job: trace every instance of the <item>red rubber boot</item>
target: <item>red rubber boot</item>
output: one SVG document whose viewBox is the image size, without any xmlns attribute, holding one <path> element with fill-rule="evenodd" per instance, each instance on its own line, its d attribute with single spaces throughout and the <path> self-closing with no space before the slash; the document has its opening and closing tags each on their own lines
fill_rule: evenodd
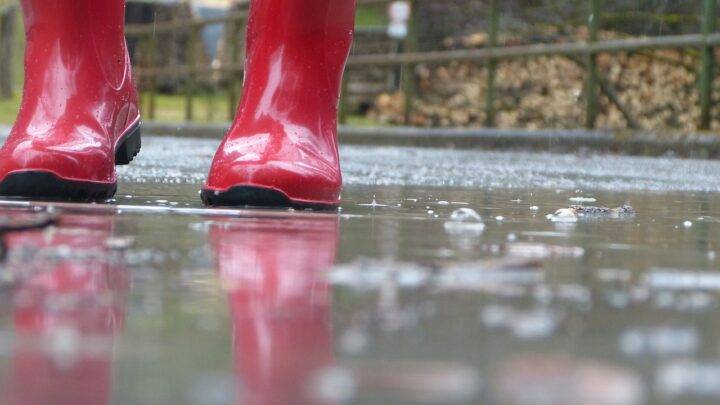
<svg viewBox="0 0 720 405">
<path fill-rule="evenodd" d="M 140 150 L 139 115 L 136 91 L 132 83 L 130 63 L 124 36 L 124 20 L 125 0 L 21 0 L 26 30 L 25 88 L 19 115 L 8 139 L 0 151 L 0 195 L 5 196 L 70 200 L 98 200 L 110 198 L 116 191 L 115 164 L 128 164 Z"/>
<path fill-rule="evenodd" d="M 251 4 L 248 25 L 245 87 L 236 119 L 215 157 L 201 198 L 208 205 L 295 206 L 305 208 L 329 208 L 339 205 L 342 182 L 337 145 L 337 110 L 342 76 L 352 40 L 355 10 L 355 0 L 254 0 Z"/>
</svg>

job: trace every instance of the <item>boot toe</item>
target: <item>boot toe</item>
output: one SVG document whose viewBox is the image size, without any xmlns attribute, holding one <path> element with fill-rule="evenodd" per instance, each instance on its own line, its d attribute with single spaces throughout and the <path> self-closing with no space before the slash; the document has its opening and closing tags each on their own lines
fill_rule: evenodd
<svg viewBox="0 0 720 405">
<path fill-rule="evenodd" d="M 114 168 L 111 157 L 96 144 L 78 142 L 58 144 L 42 140 L 34 140 L 26 139 L 13 144 L 7 144 L 0 152 L 0 178 L 4 178 L 10 174 L 21 172 L 42 172 L 54 174 L 61 179 L 79 181 L 109 183 L 115 182 Z"/>
<path fill-rule="evenodd" d="M 279 161 L 261 163 L 220 165 L 213 165 L 205 190 L 217 194 L 227 192 L 234 188 L 243 188 L 269 191 L 274 192 L 273 206 L 284 205 L 277 202 L 282 196 L 286 197 L 290 205 L 318 205 L 335 206 L 339 204 L 342 182 L 339 170 L 321 170 L 306 163 L 300 163 Z M 237 205 L 259 205 L 257 204 L 244 204 L 240 200 Z"/>
</svg>

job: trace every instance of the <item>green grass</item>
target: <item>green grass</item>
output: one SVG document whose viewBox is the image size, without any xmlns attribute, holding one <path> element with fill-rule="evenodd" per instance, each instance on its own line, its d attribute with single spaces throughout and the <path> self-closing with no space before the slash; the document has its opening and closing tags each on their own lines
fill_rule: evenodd
<svg viewBox="0 0 720 405">
<path fill-rule="evenodd" d="M 0 124 L 11 124 L 15 119 L 22 94 L 24 61 L 23 63 L 24 45 L 24 36 L 22 20 L 19 11 L 17 11 L 15 24 L 14 28 L 16 41 L 13 51 L 13 79 L 15 90 L 13 97 L 7 100 L 0 99 Z M 2 5 L 3 1 L 0 1 L 0 5 Z"/>
<path fill-rule="evenodd" d="M 358 127 L 366 127 L 377 126 L 378 124 L 377 122 L 363 115 L 350 115 L 346 117 L 347 121 L 346 124 Z"/>
<path fill-rule="evenodd" d="M 198 95 L 195 99 L 195 112 L 193 122 L 200 123 L 220 123 L 228 121 L 228 99 L 227 94 L 222 93 Z M 156 100 L 156 108 L 154 121 L 163 122 L 185 122 L 185 97 L 181 95 L 162 94 L 158 94 Z M 372 126 L 377 124 L 375 122 L 361 115 L 351 115 L 347 117 L 347 124 L 358 126 Z M 147 95 L 143 98 L 145 103 L 143 116 L 146 120 L 150 119 L 147 110 L 147 103 L 149 99 Z"/>
<path fill-rule="evenodd" d="M 8 100 L 0 100 L 0 124 L 11 124 L 15 119 L 20 101 L 21 96 L 19 91 L 14 93 L 14 97 Z"/>
<path fill-rule="evenodd" d="M 220 123 L 228 121 L 228 99 L 226 94 L 217 93 L 200 95 L 195 98 L 195 112 L 193 122 L 202 123 Z M 181 95 L 158 94 L 156 101 L 155 121 L 164 122 L 185 122 L 185 97 Z M 16 92 L 12 100 L 0 100 L 0 124 L 12 124 L 16 116 L 21 96 L 20 92 Z M 371 126 L 376 123 L 361 115 L 352 115 L 347 117 L 347 124 L 359 126 Z M 150 120 L 147 110 L 148 99 L 146 95 L 143 118 Z"/>
<path fill-rule="evenodd" d="M 211 123 L 224 122 L 228 120 L 229 102 L 227 94 L 223 93 L 208 93 L 204 94 L 198 94 L 194 99 L 194 118 L 193 122 L 204 123 Z M 181 122 L 185 121 L 185 117 L 186 99 L 184 95 L 176 94 L 157 94 L 156 99 L 155 116 L 153 120 L 164 122 Z M 149 102 L 149 95 L 146 93 L 142 100 L 143 106 L 143 111 L 145 119 L 151 119 L 148 112 Z"/>
<path fill-rule="evenodd" d="M 386 7 L 386 5 L 380 4 L 373 5 L 360 6 L 357 10 L 356 21 L 357 26 L 371 26 L 386 25 L 388 22 Z"/>
</svg>

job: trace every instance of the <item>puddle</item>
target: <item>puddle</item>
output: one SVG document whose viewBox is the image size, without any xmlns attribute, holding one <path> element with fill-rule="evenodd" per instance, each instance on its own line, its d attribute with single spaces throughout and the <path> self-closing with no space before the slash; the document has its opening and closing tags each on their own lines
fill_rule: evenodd
<svg viewBox="0 0 720 405">
<path fill-rule="evenodd" d="M 656 190 L 652 194 L 580 188 L 502 189 L 403 187 L 368 185 L 352 176 L 340 212 L 320 213 L 287 210 L 201 209 L 195 186 L 174 183 L 179 178 L 159 170 L 135 183 L 124 183 L 116 200 L 108 205 L 1 201 L 0 213 L 30 217 L 51 214 L 60 220 L 47 228 L 6 233 L 0 285 L 0 386 L 37 388 L 31 391 L 3 390 L 0 399 L 46 403 L 59 391 L 74 403 L 141 403 L 150 395 L 158 403 L 296 402 L 317 403 L 592 403 L 615 404 L 660 403 L 681 399 L 718 400 L 720 375 L 716 357 L 720 282 L 716 259 L 720 212 L 717 194 Z M 621 207 L 629 202 L 635 215 L 555 223 L 544 214 L 571 205 Z M 153 187 L 153 175 L 175 179 Z M 140 172 L 127 171 L 125 177 L 135 178 Z"/>
</svg>

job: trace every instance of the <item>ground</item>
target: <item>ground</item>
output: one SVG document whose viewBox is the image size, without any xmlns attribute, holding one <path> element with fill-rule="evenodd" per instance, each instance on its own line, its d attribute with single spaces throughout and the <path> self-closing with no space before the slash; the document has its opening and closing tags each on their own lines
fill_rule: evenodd
<svg viewBox="0 0 720 405">
<path fill-rule="evenodd" d="M 220 404 L 244 402 L 373 403 L 610 403 L 619 404 L 715 401 L 720 397 L 720 364 L 716 360 L 720 278 L 715 271 L 719 222 L 720 162 L 657 158 L 353 146 L 342 147 L 346 184 L 341 211 L 324 213 L 238 209 L 203 209 L 197 194 L 218 141 L 147 136 L 143 151 L 133 165 L 121 168 L 118 198 L 105 204 L 82 205 L 4 200 L 0 217 L 29 218 L 49 211 L 61 217 L 58 227 L 6 235 L 7 256 L 0 279 L 0 383 L 2 395 L 46 404 L 56 397 L 76 403 Z M 573 204 L 619 206 L 628 202 L 637 214 L 620 218 L 580 218 L 575 222 L 555 222 L 547 215 Z"/>
</svg>

